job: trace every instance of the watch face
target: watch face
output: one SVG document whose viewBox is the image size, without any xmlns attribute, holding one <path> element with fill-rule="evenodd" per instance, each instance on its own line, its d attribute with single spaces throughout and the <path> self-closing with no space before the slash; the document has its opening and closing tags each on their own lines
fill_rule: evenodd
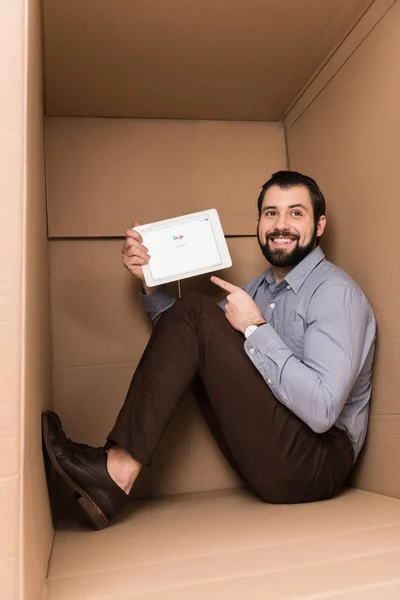
<svg viewBox="0 0 400 600">
<path fill-rule="evenodd" d="M 251 325 L 247 327 L 245 331 L 245 337 L 248 338 L 256 329 L 257 331 L 258 326 L 256 325 Z"/>
</svg>

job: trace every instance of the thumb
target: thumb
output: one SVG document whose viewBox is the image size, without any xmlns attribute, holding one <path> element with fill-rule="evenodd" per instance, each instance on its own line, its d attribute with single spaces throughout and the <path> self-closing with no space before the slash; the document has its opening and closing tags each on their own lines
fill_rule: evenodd
<svg viewBox="0 0 400 600">
<path fill-rule="evenodd" d="M 140 224 L 138 222 L 134 221 L 132 224 L 132 227 L 138 227 Z"/>
</svg>

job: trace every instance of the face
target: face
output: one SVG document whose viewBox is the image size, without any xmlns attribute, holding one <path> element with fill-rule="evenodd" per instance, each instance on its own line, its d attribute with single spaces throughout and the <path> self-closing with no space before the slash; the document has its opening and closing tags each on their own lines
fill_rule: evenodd
<svg viewBox="0 0 400 600">
<path fill-rule="evenodd" d="M 262 252 L 270 264 L 277 267 L 293 267 L 303 260 L 316 246 L 316 239 L 323 233 L 326 222 L 325 216 L 321 216 L 317 224 L 315 223 L 313 206 L 308 189 L 304 186 L 297 186 L 283 190 L 274 184 L 265 194 L 258 225 L 258 239 Z"/>
</svg>

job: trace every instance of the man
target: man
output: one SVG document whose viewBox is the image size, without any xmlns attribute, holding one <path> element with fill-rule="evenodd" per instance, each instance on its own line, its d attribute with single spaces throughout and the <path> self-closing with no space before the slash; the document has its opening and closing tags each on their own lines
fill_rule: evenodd
<svg viewBox="0 0 400 600">
<path fill-rule="evenodd" d="M 210 279 L 228 293 L 222 309 L 206 296 L 193 294 L 176 301 L 165 288 L 149 289 L 144 285 L 142 267 L 150 258 L 139 234 L 131 230 L 127 232 L 123 252 L 123 263 L 132 274 L 143 281 L 142 302 L 155 327 L 132 381 L 124 404 L 104 448 L 93 448 L 67 440 L 56 413 L 49 411 L 43 414 L 43 429 L 46 448 L 56 470 L 78 495 L 78 502 L 96 528 L 104 528 L 126 505 L 141 468 L 149 464 L 159 441 L 185 391 L 192 385 L 212 431 L 228 459 L 250 488 L 265 501 L 275 503 L 309 502 L 329 498 L 338 493 L 345 481 L 363 444 L 366 434 L 376 327 L 373 313 L 362 291 L 346 273 L 326 260 L 318 244 L 326 224 L 324 197 L 314 180 L 297 172 L 280 171 L 264 184 L 258 200 L 258 239 L 261 250 L 271 267 L 241 289 L 216 277 Z"/>
</svg>

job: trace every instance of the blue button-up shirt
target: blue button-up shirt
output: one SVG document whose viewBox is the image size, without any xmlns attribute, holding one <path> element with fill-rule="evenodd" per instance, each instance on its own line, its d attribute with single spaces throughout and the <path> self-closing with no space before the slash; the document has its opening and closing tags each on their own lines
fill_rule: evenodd
<svg viewBox="0 0 400 600">
<path fill-rule="evenodd" d="M 317 247 L 282 280 L 277 284 L 271 268 L 242 287 L 255 301 L 267 323 L 259 328 L 244 341 L 244 348 L 247 355 L 261 374 L 277 399 L 307 424 L 315 433 L 323 433 L 334 425 L 346 431 L 353 444 L 356 458 L 361 448 L 366 435 L 376 331 L 376 324 L 373 312 L 362 290 L 343 270 L 326 260 L 321 248 Z M 175 300 L 164 287 L 149 295 L 140 297 L 152 321 L 173 304 Z"/>
</svg>

